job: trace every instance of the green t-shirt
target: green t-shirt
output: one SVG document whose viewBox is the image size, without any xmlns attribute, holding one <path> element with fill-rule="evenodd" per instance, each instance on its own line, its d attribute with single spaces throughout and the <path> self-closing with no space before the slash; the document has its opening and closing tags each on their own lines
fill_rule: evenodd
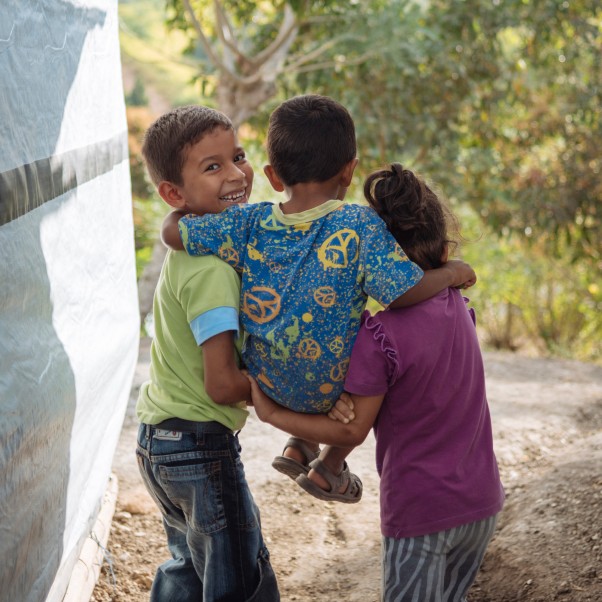
<svg viewBox="0 0 602 602">
<path fill-rule="evenodd" d="M 234 406 L 215 404 L 205 391 L 203 355 L 202 348 L 197 344 L 190 325 L 193 320 L 208 311 L 218 308 L 234 308 L 238 312 L 240 297 L 240 278 L 233 269 L 217 257 L 190 257 L 184 252 L 169 251 L 164 263 L 155 294 L 153 308 L 155 334 L 151 348 L 150 380 L 142 385 L 136 407 L 136 412 L 140 421 L 147 424 L 157 424 L 169 418 L 178 418 L 199 422 L 216 421 L 234 430 L 242 428 L 248 415 L 244 401 Z M 240 340 L 236 341 L 237 361 L 240 353 Z"/>
</svg>

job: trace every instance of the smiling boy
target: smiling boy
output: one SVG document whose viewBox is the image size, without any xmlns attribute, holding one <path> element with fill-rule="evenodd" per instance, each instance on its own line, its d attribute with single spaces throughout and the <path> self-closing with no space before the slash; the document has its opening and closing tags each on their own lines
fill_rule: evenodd
<svg viewBox="0 0 602 602">
<path fill-rule="evenodd" d="M 168 546 L 173 557 L 158 568 L 151 591 L 152 602 L 200 600 L 206 602 L 279 601 L 278 588 L 261 531 L 259 514 L 245 478 L 237 433 L 244 425 L 248 414 L 244 400 L 250 399 L 249 382 L 239 370 L 238 312 L 241 282 L 233 269 L 215 256 L 195 258 L 183 253 L 168 251 L 155 294 L 153 309 L 155 334 L 151 349 L 150 380 L 141 387 L 136 409 L 140 423 L 137 452 L 140 471 L 148 490 L 162 512 Z M 178 107 L 159 118 L 146 132 L 142 151 L 150 175 L 162 199 L 174 209 L 194 214 L 219 213 L 229 206 L 249 201 L 254 174 L 228 117 L 204 106 Z"/>
</svg>

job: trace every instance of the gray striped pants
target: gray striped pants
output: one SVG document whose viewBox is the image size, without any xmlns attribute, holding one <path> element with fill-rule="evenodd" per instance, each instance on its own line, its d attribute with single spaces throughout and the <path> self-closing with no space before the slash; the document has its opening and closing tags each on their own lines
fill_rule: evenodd
<svg viewBox="0 0 602 602">
<path fill-rule="evenodd" d="M 382 537 L 382 602 L 465 602 L 467 592 L 476 577 L 487 547 L 494 533 L 497 516 L 447 530 L 417 537 L 399 539 Z"/>
</svg>

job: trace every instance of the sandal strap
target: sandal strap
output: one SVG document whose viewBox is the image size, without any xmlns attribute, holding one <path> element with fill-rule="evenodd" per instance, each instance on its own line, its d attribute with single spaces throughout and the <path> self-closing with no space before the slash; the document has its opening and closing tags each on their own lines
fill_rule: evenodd
<svg viewBox="0 0 602 602">
<path fill-rule="evenodd" d="M 308 465 L 313 461 L 318 458 L 320 451 L 315 451 L 310 448 L 303 439 L 295 437 L 290 437 L 287 441 L 283 450 L 283 455 L 287 448 L 291 447 L 296 449 L 300 451 L 304 456 L 306 461 L 305 464 Z"/>
<path fill-rule="evenodd" d="M 362 482 L 358 476 L 354 474 L 349 472 L 349 480 L 347 488 L 344 493 L 353 497 L 361 497 L 363 490 L 363 486 Z"/>
<path fill-rule="evenodd" d="M 338 489 L 343 485 L 347 484 L 346 492 L 351 487 L 357 485 L 351 477 L 348 465 L 345 461 L 344 464 L 343 469 L 339 475 L 334 474 L 325 464 L 323 461 L 318 458 L 309 463 L 309 467 L 314 470 L 328 482 L 331 492 L 338 492 Z"/>
</svg>

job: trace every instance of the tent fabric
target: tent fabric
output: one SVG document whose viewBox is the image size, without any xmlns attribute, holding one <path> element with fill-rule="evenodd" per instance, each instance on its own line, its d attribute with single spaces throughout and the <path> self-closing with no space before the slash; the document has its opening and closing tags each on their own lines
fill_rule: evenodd
<svg viewBox="0 0 602 602">
<path fill-rule="evenodd" d="M 19 217 L 49 201 L 69 192 L 84 183 L 108 172 L 127 158 L 127 134 L 121 133 L 111 139 L 98 142 L 82 148 L 78 148 L 59 155 L 49 157 L 0 173 L 0 226 Z"/>
<path fill-rule="evenodd" d="M 119 52 L 116 0 L 3 0 L 0 9 L 0 299 L 0 600 L 26 602 L 62 600 L 81 548 L 95 520 L 110 473 L 112 459 L 124 417 L 137 356 L 139 329 L 126 125 Z"/>
</svg>

